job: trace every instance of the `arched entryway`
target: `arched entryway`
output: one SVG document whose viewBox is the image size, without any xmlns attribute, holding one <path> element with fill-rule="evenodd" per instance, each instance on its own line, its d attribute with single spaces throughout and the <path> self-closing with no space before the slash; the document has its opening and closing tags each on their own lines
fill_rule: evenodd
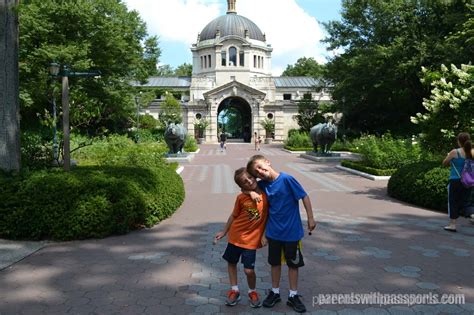
<svg viewBox="0 0 474 315">
<path fill-rule="evenodd" d="M 252 133 L 251 127 L 252 125 L 252 115 L 250 106 L 247 101 L 239 97 L 228 97 L 219 104 L 217 117 L 218 135 L 224 131 L 227 135 L 229 141 L 246 142 L 250 142 Z"/>
</svg>

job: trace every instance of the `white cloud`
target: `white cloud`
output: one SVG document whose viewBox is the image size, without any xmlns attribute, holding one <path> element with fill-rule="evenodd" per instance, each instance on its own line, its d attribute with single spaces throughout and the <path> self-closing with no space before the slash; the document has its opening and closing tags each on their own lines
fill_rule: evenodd
<svg viewBox="0 0 474 315">
<path fill-rule="evenodd" d="M 323 63 L 327 54 L 323 46 L 319 42 L 324 36 L 323 32 L 316 19 L 303 10 L 294 0 L 237 0 L 236 5 L 237 13 L 250 19 L 266 34 L 268 43 L 274 48 L 272 55 L 273 73 L 278 76 L 289 64 L 294 64 L 301 57 L 313 57 L 319 62 Z M 208 23 L 225 12 L 227 7 L 227 1 L 223 0 L 125 0 L 129 8 L 137 10 L 148 25 L 149 34 L 160 36 L 161 40 L 182 42 L 189 46 L 196 41 L 197 35 L 204 27 Z M 190 62 L 190 60 L 183 60 L 183 62 Z"/>
</svg>

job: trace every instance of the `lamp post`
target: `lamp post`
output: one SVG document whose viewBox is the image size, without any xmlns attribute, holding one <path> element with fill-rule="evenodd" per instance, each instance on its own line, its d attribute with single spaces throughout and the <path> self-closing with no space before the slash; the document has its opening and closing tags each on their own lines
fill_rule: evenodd
<svg viewBox="0 0 474 315">
<path fill-rule="evenodd" d="M 63 147 L 63 167 L 65 171 L 70 171 L 70 138 L 69 101 L 69 77 L 96 77 L 100 76 L 100 71 L 78 72 L 74 72 L 70 70 L 68 65 L 63 65 L 61 70 L 61 65 L 55 62 L 51 63 L 49 68 L 51 76 L 56 77 L 54 78 L 60 77 L 62 82 L 62 99 L 63 121 L 63 131 L 64 135 L 63 138 L 64 142 Z M 55 109 L 55 101 L 53 101 L 54 111 Z"/>
<path fill-rule="evenodd" d="M 141 99 L 140 95 L 136 95 L 135 98 L 135 102 L 137 109 L 137 127 L 136 140 L 137 144 L 140 140 L 139 130 L 140 126 L 139 122 L 140 110 L 140 99 Z M 141 95 L 141 92 L 140 93 Z"/>
<path fill-rule="evenodd" d="M 56 162 L 60 161 L 59 160 L 58 148 L 57 133 L 57 116 L 56 99 L 56 95 L 55 93 L 56 89 L 53 85 L 52 94 L 53 116 L 53 157 Z M 51 63 L 49 68 L 50 74 L 52 77 L 56 77 L 58 75 L 59 71 L 59 64 L 55 63 Z"/>
</svg>

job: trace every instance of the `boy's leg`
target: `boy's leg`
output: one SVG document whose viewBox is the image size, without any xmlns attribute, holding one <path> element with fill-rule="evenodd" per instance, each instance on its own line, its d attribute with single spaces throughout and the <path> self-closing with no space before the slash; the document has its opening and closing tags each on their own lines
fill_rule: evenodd
<svg viewBox="0 0 474 315">
<path fill-rule="evenodd" d="M 298 268 L 289 267 L 288 269 L 289 285 L 290 290 L 295 291 L 297 291 L 298 283 Z"/>
<path fill-rule="evenodd" d="M 284 247 L 284 251 L 285 259 L 287 263 L 288 267 L 288 273 L 290 290 L 287 305 L 291 306 L 296 312 L 301 313 L 306 312 L 306 308 L 300 299 L 300 294 L 299 296 L 297 291 L 298 283 L 298 268 L 304 266 L 304 262 L 303 257 L 301 251 L 301 240 L 296 242 L 285 242 Z"/>
<path fill-rule="evenodd" d="M 237 286 L 238 281 L 237 278 L 237 264 L 234 264 L 228 263 L 228 271 L 230 284 L 232 287 Z"/>
<path fill-rule="evenodd" d="M 229 279 L 231 286 L 231 290 L 229 290 L 227 296 L 225 304 L 229 306 L 233 306 L 237 304 L 240 299 L 240 293 L 237 284 L 237 264 L 243 249 L 240 248 L 232 244 L 228 243 L 227 247 L 223 256 L 223 257 L 228 263 L 228 267 Z"/>
<path fill-rule="evenodd" d="M 272 289 L 267 296 L 263 302 L 263 307 L 273 307 L 276 303 L 281 301 L 279 290 L 279 286 L 281 274 L 281 260 L 282 242 L 268 238 L 268 261 L 271 266 Z"/>
</svg>

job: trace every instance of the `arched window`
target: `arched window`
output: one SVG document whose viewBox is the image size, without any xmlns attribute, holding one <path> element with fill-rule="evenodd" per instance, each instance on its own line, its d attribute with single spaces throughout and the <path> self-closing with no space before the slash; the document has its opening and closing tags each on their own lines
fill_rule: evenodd
<svg viewBox="0 0 474 315">
<path fill-rule="evenodd" d="M 221 64 L 222 66 L 226 66 L 226 51 L 222 50 L 224 51 L 221 51 L 221 60 L 222 60 Z"/>
<path fill-rule="evenodd" d="M 212 66 L 211 59 L 211 55 L 208 55 L 208 67 L 211 68 Z"/>
<path fill-rule="evenodd" d="M 239 64 L 240 66 L 244 66 L 245 64 L 244 59 L 245 61 L 244 53 L 245 52 L 241 50 L 239 53 Z"/>
<path fill-rule="evenodd" d="M 234 66 L 238 65 L 237 64 L 237 49 L 234 47 L 230 47 L 229 50 L 229 65 Z"/>
</svg>

